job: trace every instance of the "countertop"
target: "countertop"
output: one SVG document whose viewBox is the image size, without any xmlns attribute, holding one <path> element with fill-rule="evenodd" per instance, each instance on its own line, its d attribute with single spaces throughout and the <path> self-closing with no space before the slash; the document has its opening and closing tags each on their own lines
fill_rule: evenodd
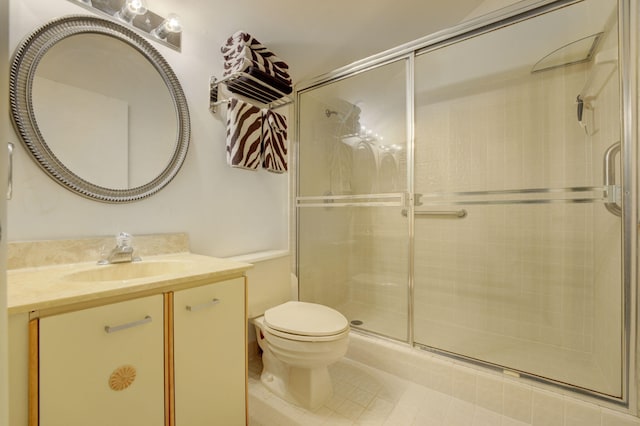
<svg viewBox="0 0 640 426">
<path fill-rule="evenodd" d="M 81 309 L 83 305 L 88 306 L 181 289 L 242 276 L 253 265 L 246 263 L 183 252 L 179 253 L 144 257 L 140 263 L 165 262 L 185 264 L 183 270 L 147 277 L 106 281 L 84 281 L 76 279 L 68 279 L 71 274 L 103 268 L 116 268 L 122 265 L 108 265 L 100 266 L 93 262 L 88 262 L 8 270 L 7 276 L 8 282 L 7 286 L 8 314 L 15 314 L 34 311 L 61 310 L 71 307 Z"/>
</svg>

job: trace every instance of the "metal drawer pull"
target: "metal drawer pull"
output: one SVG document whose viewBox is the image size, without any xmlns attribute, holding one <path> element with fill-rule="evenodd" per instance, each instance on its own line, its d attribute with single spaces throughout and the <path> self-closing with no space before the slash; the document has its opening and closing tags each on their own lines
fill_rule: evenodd
<svg viewBox="0 0 640 426">
<path fill-rule="evenodd" d="M 186 305 L 186 310 L 192 312 L 204 309 L 208 307 L 214 306 L 221 302 L 220 301 L 220 300 L 216 298 L 215 298 L 210 301 L 197 305 L 192 306 L 190 305 Z"/>
<path fill-rule="evenodd" d="M 152 321 L 152 317 L 148 315 L 144 317 L 144 319 L 123 324 L 115 326 L 111 326 L 107 325 L 104 328 L 107 333 L 111 333 L 119 331 L 126 329 L 135 327 L 149 323 Z"/>
</svg>

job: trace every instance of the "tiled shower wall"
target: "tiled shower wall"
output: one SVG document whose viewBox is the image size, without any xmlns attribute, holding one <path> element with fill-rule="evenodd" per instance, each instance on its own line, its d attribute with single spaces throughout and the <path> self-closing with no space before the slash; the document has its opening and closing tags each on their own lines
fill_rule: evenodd
<svg viewBox="0 0 640 426">
<path fill-rule="evenodd" d="M 526 350 L 530 343 L 542 344 L 546 348 L 568 350 L 562 370 L 570 367 L 574 358 L 595 356 L 605 381 L 604 390 L 612 393 L 620 390 L 620 325 L 621 317 L 620 254 L 620 219 L 606 212 L 602 204 L 558 204 L 464 205 L 469 217 L 462 220 L 416 220 L 416 268 L 415 319 L 416 341 L 504 365 L 508 360 L 484 339 L 455 338 L 450 332 L 463 331 L 487 337 L 518 339 Z M 416 192 L 424 193 L 539 188 L 563 188 L 583 186 L 602 186 L 602 157 L 607 146 L 620 138 L 614 134 L 619 125 L 616 78 L 610 79 L 594 104 L 591 137 L 577 124 L 575 99 L 592 72 L 591 65 L 574 65 L 535 74 L 513 74 L 464 88 L 454 88 L 456 95 L 448 99 L 440 93 L 438 102 L 430 102 L 429 93 L 418 95 L 416 121 Z M 544 375 L 553 375 L 553 366 L 534 372 Z M 518 360 L 513 367 L 526 370 L 529 365 Z M 536 358 L 532 350 L 527 357 Z"/>
<path fill-rule="evenodd" d="M 415 219 L 415 336 L 417 342 L 489 360 L 502 365 L 509 362 L 494 341 L 483 337 L 505 338 L 522 342 L 520 357 L 550 368 L 537 374 L 550 375 L 569 369 L 575 359 L 595 359 L 607 392 L 616 392 L 620 386 L 620 358 L 619 329 L 621 317 L 620 256 L 620 220 L 606 211 L 602 203 L 588 204 L 559 203 L 555 204 L 467 205 L 468 216 L 464 219 Z M 605 149 L 619 138 L 619 98 L 615 75 L 607 80 L 592 107 L 585 110 L 588 134 L 577 124 L 575 99 L 596 66 L 584 63 L 533 74 L 520 70 L 433 93 L 416 93 L 415 188 L 418 193 L 588 186 L 602 186 L 602 157 Z M 304 223 L 317 222 L 317 227 L 306 228 L 300 251 L 312 269 L 301 264 L 301 297 L 336 307 L 353 301 L 391 319 L 387 325 L 397 332 L 376 332 L 401 339 L 405 339 L 408 297 L 408 221 L 400 215 L 400 207 L 334 208 L 300 209 Z M 332 182 L 334 196 L 349 186 L 345 183 L 337 192 L 329 172 L 335 164 L 336 122 L 324 119 L 326 102 L 306 96 L 302 114 L 312 114 L 319 119 L 308 121 L 313 125 L 301 128 L 301 138 L 316 151 L 310 156 L 328 176 L 318 176 L 317 184 Z M 527 349 L 536 345 L 550 349 L 546 356 L 537 357 Z M 564 363 L 556 363 L 548 354 L 565 349 Z M 382 188 L 380 172 L 371 174 L 373 188 Z M 325 194 L 331 189 L 317 187 L 312 193 Z M 464 330 L 476 336 L 474 340 L 456 332 Z M 600 46 L 604 51 L 614 37 L 605 39 Z M 527 369 L 529 364 L 515 365 L 511 368 Z M 417 71 L 416 78 L 429 73 Z"/>
<path fill-rule="evenodd" d="M 420 262 L 416 262 L 416 310 L 419 317 L 518 338 L 531 339 L 580 351 L 591 350 L 593 334 L 593 269 L 593 206 L 565 204 L 508 204 L 487 206 L 477 205 L 464 206 L 469 216 L 461 220 L 416 219 L 416 250 Z M 575 66 L 498 82 L 474 94 L 432 104 L 418 104 L 416 142 L 416 193 L 448 192 L 538 188 L 559 188 L 593 185 L 591 149 L 586 136 L 576 122 L 574 100 L 585 80 L 585 66 Z M 429 101 L 427 95 L 418 99 Z"/>
</svg>

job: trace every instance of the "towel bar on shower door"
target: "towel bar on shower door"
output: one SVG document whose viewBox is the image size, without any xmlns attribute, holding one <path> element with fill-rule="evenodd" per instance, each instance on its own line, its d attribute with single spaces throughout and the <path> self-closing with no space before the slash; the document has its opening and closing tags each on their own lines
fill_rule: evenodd
<svg viewBox="0 0 640 426">
<path fill-rule="evenodd" d="M 435 210 L 431 211 L 414 211 L 414 216 L 421 216 L 440 217 L 444 217 L 463 218 L 467 216 L 467 212 L 464 208 L 460 210 L 446 211 Z M 403 209 L 401 213 L 406 217 L 408 213 L 407 209 Z"/>
</svg>

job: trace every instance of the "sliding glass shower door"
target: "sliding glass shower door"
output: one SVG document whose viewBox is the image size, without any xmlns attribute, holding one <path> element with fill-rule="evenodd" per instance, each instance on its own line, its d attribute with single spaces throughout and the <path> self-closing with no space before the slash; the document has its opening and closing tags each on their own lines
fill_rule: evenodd
<svg viewBox="0 0 640 426">
<path fill-rule="evenodd" d="M 417 53 L 415 63 L 415 191 L 418 195 L 415 208 L 414 343 L 465 358 L 482 361 L 514 372 L 535 376 L 619 398 L 623 395 L 623 305 L 620 146 L 621 132 L 617 13 L 616 0 L 588 0 L 446 46 Z"/>
<path fill-rule="evenodd" d="M 407 87 L 408 59 L 402 59 L 299 94 L 298 199 L 298 243 L 297 250 L 300 299 L 333 307 L 343 313 L 354 327 L 401 340 L 408 339 L 409 219 L 406 213 L 407 169 Z"/>
<path fill-rule="evenodd" d="M 398 339 L 434 352 L 583 391 L 605 399 L 627 402 L 631 297 L 636 233 L 633 203 L 635 161 L 628 115 L 620 113 L 631 97 L 622 69 L 628 29 L 617 4 L 628 9 L 629 1 L 585 0 L 550 2 L 491 24 L 462 25 L 445 35 L 439 34 L 410 52 L 406 46 L 320 80 L 298 92 L 297 268 L 301 300 L 325 304 L 341 311 L 356 329 Z"/>
</svg>

